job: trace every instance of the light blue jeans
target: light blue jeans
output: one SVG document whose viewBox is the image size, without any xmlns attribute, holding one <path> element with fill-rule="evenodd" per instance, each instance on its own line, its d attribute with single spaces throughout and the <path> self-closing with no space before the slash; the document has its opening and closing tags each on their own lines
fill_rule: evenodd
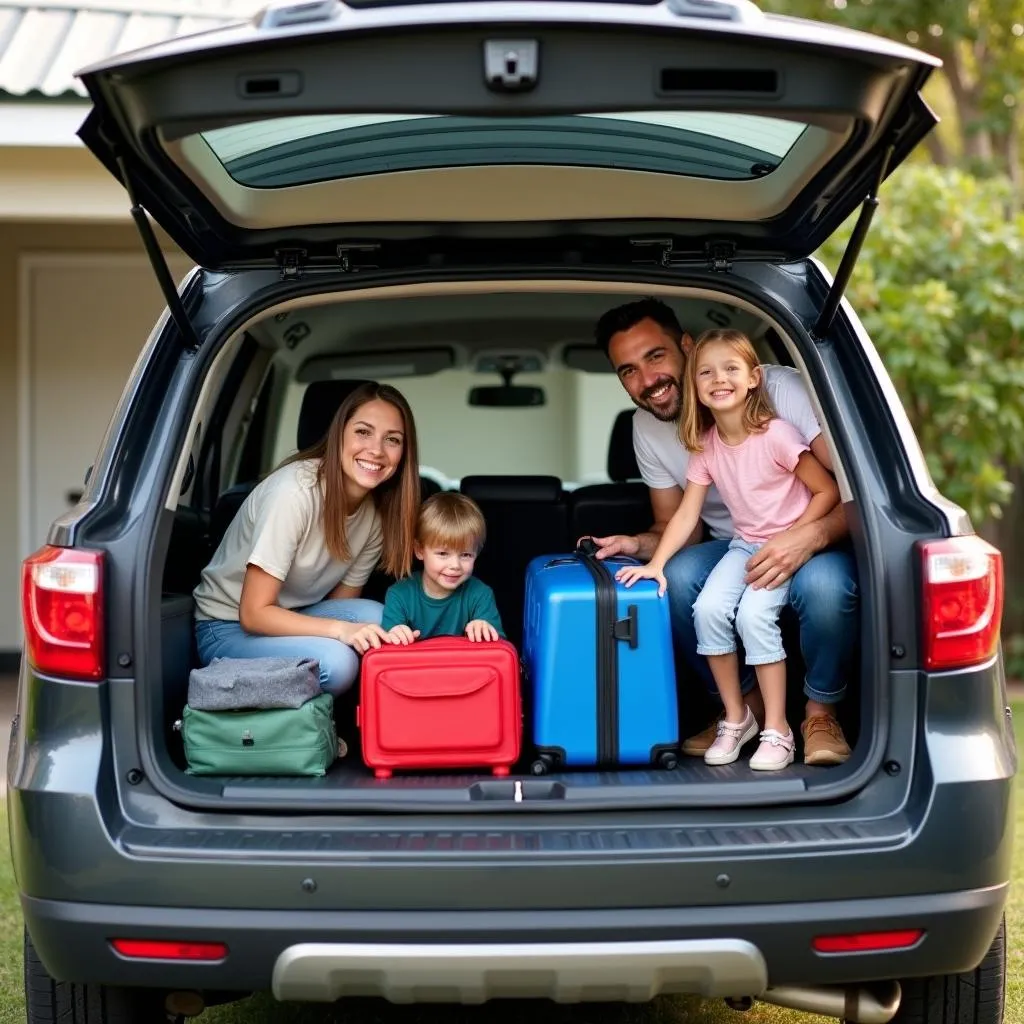
<svg viewBox="0 0 1024 1024">
<path fill-rule="evenodd" d="M 855 559 L 848 542 L 813 555 L 794 575 L 789 595 L 789 605 L 795 613 L 799 628 L 799 642 L 806 668 L 803 691 L 806 698 L 832 706 L 843 699 L 858 637 L 858 585 Z M 673 632 L 679 653 L 691 670 L 691 676 L 701 681 L 709 694 L 718 695 L 706 658 L 697 654 L 693 607 L 710 574 L 729 549 L 730 540 L 716 539 L 682 548 L 665 566 Z M 747 693 L 756 683 L 752 671 L 741 669 L 742 690 Z"/>
<path fill-rule="evenodd" d="M 730 541 L 727 551 L 714 567 L 693 605 L 694 626 L 697 638 L 697 654 L 704 656 L 726 655 L 737 651 L 736 634 L 740 637 L 744 648 L 746 664 L 753 666 L 778 662 L 786 659 L 778 618 L 789 597 L 789 580 L 773 589 L 754 589 L 745 582 L 746 562 L 762 546 L 736 537 Z"/>
<path fill-rule="evenodd" d="M 205 666 L 216 657 L 235 658 L 278 657 L 315 658 L 320 662 L 320 688 L 337 696 L 348 690 L 356 679 L 359 671 L 359 655 L 353 648 L 342 642 L 324 637 L 302 636 L 265 636 L 247 633 L 238 622 L 225 620 L 199 620 L 194 624 L 199 660 Z M 295 610 L 305 615 L 343 621 L 381 624 L 384 605 L 376 601 L 352 598 L 329 600 Z"/>
</svg>

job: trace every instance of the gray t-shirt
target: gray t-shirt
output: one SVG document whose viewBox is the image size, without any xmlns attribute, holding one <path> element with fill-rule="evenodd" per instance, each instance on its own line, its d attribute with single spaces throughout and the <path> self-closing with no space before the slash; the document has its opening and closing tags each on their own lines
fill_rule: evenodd
<svg viewBox="0 0 1024 1024">
<path fill-rule="evenodd" d="M 661 421 L 646 410 L 637 409 L 633 417 L 633 445 L 642 478 L 650 488 L 661 489 L 677 486 L 685 490 L 690 454 L 678 438 L 678 423 Z M 807 445 L 822 432 L 798 369 L 772 364 L 762 365 L 766 389 L 779 417 L 791 423 Z M 732 520 L 716 488 L 713 484 L 708 491 L 701 514 L 713 537 L 727 540 L 734 536 Z"/>
<path fill-rule="evenodd" d="M 248 496 L 229 527 L 194 592 L 197 619 L 238 620 L 243 581 L 248 563 L 255 565 L 282 582 L 278 598 L 279 606 L 293 610 L 323 601 L 337 585 L 362 586 L 370 576 L 382 553 L 383 541 L 381 522 L 369 495 L 346 520 L 346 537 L 351 555 L 349 562 L 336 561 L 327 548 L 322 526 L 323 493 L 316 481 L 316 460 L 305 460 L 284 465 L 261 482 Z"/>
</svg>

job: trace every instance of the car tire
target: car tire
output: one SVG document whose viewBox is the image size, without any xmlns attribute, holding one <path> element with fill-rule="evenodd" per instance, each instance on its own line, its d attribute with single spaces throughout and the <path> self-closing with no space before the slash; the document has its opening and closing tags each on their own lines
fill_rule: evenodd
<svg viewBox="0 0 1024 1024">
<path fill-rule="evenodd" d="M 902 993 L 900 1008 L 890 1024 L 1003 1024 L 1006 984 L 1006 924 L 1004 916 L 992 945 L 977 968 L 973 971 L 962 974 L 908 980 L 901 983 Z"/>
<path fill-rule="evenodd" d="M 24 983 L 27 1024 L 56 1024 L 73 1020 L 76 1024 L 159 1024 L 173 1019 L 166 1013 L 161 995 L 153 991 L 57 981 L 51 977 L 40 960 L 26 929 L 24 936 Z"/>
</svg>

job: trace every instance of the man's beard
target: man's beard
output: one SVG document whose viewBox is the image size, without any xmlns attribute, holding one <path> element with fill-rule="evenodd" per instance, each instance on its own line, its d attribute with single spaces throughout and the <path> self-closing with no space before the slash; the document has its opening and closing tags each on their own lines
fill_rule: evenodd
<svg viewBox="0 0 1024 1024">
<path fill-rule="evenodd" d="M 682 406 L 682 385 L 681 381 L 666 375 L 644 391 L 638 399 L 634 399 L 634 404 L 648 412 L 660 421 L 667 422 L 678 421 Z M 675 400 L 667 407 L 656 407 L 650 403 L 650 396 L 666 384 L 671 384 L 675 386 L 673 394 Z"/>
</svg>

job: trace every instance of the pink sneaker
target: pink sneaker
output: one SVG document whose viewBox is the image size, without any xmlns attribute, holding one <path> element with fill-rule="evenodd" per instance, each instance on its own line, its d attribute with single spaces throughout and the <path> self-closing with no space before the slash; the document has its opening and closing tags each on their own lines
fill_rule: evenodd
<svg viewBox="0 0 1024 1024">
<path fill-rule="evenodd" d="M 757 750 L 750 760 L 751 769 L 768 771 L 779 770 L 786 767 L 794 761 L 794 754 L 795 740 L 791 729 L 785 736 L 776 730 L 766 729 L 760 735 L 761 741 Z"/>
<path fill-rule="evenodd" d="M 717 725 L 717 737 L 704 755 L 705 763 L 711 765 L 725 765 L 735 762 L 743 746 L 758 734 L 758 724 L 751 710 L 747 706 L 745 717 L 741 723 L 736 724 L 720 719 Z"/>
</svg>

